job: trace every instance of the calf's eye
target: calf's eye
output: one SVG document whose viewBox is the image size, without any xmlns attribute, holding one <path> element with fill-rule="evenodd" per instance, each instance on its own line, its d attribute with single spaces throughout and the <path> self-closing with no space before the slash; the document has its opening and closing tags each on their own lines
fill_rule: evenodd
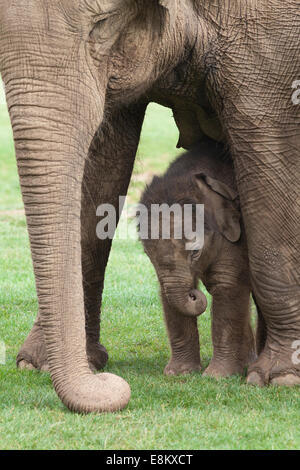
<svg viewBox="0 0 300 470">
<path fill-rule="evenodd" d="M 200 256 L 201 252 L 201 250 L 194 250 L 192 251 L 191 252 L 191 257 L 192 261 L 193 261 L 197 260 Z"/>
</svg>

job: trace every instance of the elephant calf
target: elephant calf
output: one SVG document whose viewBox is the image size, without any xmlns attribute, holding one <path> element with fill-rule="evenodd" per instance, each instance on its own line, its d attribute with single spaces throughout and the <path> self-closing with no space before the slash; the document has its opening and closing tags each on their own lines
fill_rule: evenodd
<svg viewBox="0 0 300 470">
<path fill-rule="evenodd" d="M 255 344 L 250 321 L 250 287 L 247 246 L 239 208 L 239 203 L 231 160 L 223 146 L 207 140 L 173 162 L 166 173 L 161 177 L 155 177 L 142 196 L 141 204 L 147 208 L 147 237 L 141 236 L 145 251 L 155 267 L 160 284 L 161 295 L 172 354 L 171 359 L 165 369 L 167 375 L 182 374 L 200 370 L 201 366 L 197 317 L 206 310 L 207 303 L 204 294 L 196 288 L 200 279 L 212 296 L 212 321 L 213 357 L 204 374 L 219 377 L 243 373 L 244 369 L 255 357 Z M 204 244 L 202 248 L 187 249 L 188 240 L 183 235 L 180 240 L 175 236 L 174 215 L 170 219 L 170 236 L 167 240 L 162 237 L 162 222 L 159 223 L 158 237 L 148 236 L 153 222 L 150 209 L 166 203 L 169 207 L 176 203 L 183 207 L 186 203 L 195 208 L 197 204 L 204 204 Z M 191 210 L 192 226 L 195 226 L 195 214 Z"/>
</svg>

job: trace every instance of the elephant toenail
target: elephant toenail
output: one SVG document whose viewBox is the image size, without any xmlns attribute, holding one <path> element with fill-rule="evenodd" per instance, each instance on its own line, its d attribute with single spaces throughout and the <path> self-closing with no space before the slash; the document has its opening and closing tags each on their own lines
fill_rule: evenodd
<svg viewBox="0 0 300 470">
<path fill-rule="evenodd" d="M 35 370 L 35 368 L 32 364 L 27 362 L 23 360 L 19 362 L 17 367 L 21 370 Z"/>
<path fill-rule="evenodd" d="M 252 372 L 248 375 L 247 380 L 247 384 L 262 387 L 265 385 L 264 382 L 260 376 L 257 372 Z"/>
<path fill-rule="evenodd" d="M 288 374 L 284 376 L 279 376 L 272 379 L 271 381 L 271 385 L 278 386 L 283 386 L 292 387 L 296 385 L 300 385 L 300 378 L 293 374 Z"/>
</svg>

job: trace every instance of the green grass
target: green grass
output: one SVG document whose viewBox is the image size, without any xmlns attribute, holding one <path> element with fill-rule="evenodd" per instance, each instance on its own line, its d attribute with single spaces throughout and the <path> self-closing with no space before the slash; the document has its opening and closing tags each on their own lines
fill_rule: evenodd
<svg viewBox="0 0 300 470">
<path fill-rule="evenodd" d="M 168 109 L 153 104 L 147 108 L 146 117 L 144 124 L 142 136 L 136 160 L 132 181 L 129 190 L 129 201 L 133 202 L 137 201 L 146 183 L 150 182 L 154 174 L 162 174 L 167 168 L 169 163 L 178 155 L 182 154 L 182 149 L 178 150 L 176 147 L 178 141 L 179 135 L 172 116 L 172 112 Z"/>
<path fill-rule="evenodd" d="M 246 387 L 243 378 L 236 377 L 218 382 L 197 374 L 187 377 L 166 378 L 162 373 L 169 356 L 168 344 L 158 294 L 158 287 L 154 271 L 138 242 L 115 240 L 107 272 L 103 307 L 102 340 L 109 351 L 110 357 L 106 370 L 122 376 L 131 384 L 132 396 L 129 407 L 120 413 L 83 416 L 70 413 L 57 398 L 48 375 L 43 373 L 16 370 L 15 357 L 35 318 L 37 305 L 27 233 L 24 217 L 17 212 L 22 206 L 14 158 L 11 132 L 6 110 L 3 105 L 0 109 L 0 171 L 1 175 L 0 198 L 0 338 L 7 345 L 7 364 L 0 367 L 0 449 L 252 449 L 294 449 L 300 446 L 299 412 L 299 390 L 272 388 L 259 389 Z M 162 172 L 175 154 L 174 148 L 178 137 L 169 111 L 152 105 L 148 112 L 130 193 L 131 200 L 135 202 L 142 188 L 153 172 Z M 201 348 L 203 363 L 207 365 L 211 356 L 210 317 L 208 312 L 200 318 Z"/>
</svg>

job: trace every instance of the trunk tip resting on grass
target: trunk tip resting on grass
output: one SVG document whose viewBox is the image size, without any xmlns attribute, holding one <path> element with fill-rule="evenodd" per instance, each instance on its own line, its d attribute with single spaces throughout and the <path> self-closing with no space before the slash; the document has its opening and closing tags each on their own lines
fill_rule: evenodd
<svg viewBox="0 0 300 470">
<path fill-rule="evenodd" d="M 84 414 L 88 413 L 111 412 L 118 411 L 126 407 L 130 399 L 131 395 L 130 387 L 126 381 L 120 377 L 110 373 L 102 373 L 97 375 L 89 375 L 79 378 L 74 382 L 72 382 L 71 386 L 63 391 L 56 390 L 65 405 L 72 411 Z"/>
</svg>

